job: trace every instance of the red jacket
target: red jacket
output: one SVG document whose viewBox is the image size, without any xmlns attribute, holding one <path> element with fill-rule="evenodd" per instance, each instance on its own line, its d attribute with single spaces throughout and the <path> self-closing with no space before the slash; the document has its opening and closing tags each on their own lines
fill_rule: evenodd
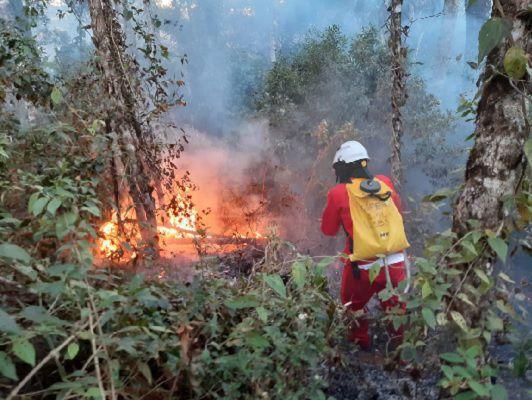
<svg viewBox="0 0 532 400">
<path fill-rule="evenodd" d="M 330 236 L 335 236 L 342 225 L 351 238 L 353 235 L 353 223 L 351 217 L 349 206 L 349 199 L 345 183 L 334 186 L 329 192 L 327 198 L 327 204 L 322 214 L 321 229 L 324 234 Z M 389 177 L 378 175 L 375 177 L 382 181 L 392 189 L 392 199 L 401 213 L 401 201 Z M 346 236 L 346 245 L 344 249 L 344 253 L 349 254 L 349 246 L 350 240 Z"/>
</svg>

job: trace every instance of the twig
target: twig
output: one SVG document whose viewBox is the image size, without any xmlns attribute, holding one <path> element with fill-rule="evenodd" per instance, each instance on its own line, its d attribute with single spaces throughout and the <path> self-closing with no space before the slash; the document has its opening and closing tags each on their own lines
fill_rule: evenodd
<svg viewBox="0 0 532 400">
<path fill-rule="evenodd" d="M 174 376 L 170 376 L 172 377 L 165 379 L 160 382 L 155 386 L 148 391 L 148 392 L 141 396 L 138 400 L 141 400 L 148 396 L 155 391 L 160 387 L 170 380 L 175 379 Z"/>
<path fill-rule="evenodd" d="M 103 384 L 101 372 L 99 363 L 99 359 L 97 355 L 98 350 L 96 344 L 94 329 L 93 310 L 91 309 L 89 313 L 89 323 L 91 334 L 91 338 L 90 340 L 94 357 L 94 363 L 98 384 L 99 389 L 101 393 L 102 399 L 106 398 L 105 394 L 105 390 Z"/>
<path fill-rule="evenodd" d="M 116 400 L 116 393 L 115 388 L 112 371 L 110 364 L 110 358 L 109 353 L 106 346 L 102 343 L 104 353 L 105 353 L 107 360 L 107 372 L 108 374 L 111 393 L 111 399 Z M 89 299 L 91 307 L 96 315 L 98 315 L 95 304 L 93 298 L 92 293 L 89 292 Z M 96 322 L 96 327 L 100 336 L 103 337 L 103 332 L 100 321 L 99 317 Z"/>
<path fill-rule="evenodd" d="M 75 327 L 74 328 L 75 333 L 72 334 L 59 345 L 48 353 L 48 355 L 41 360 L 7 396 L 6 400 L 10 400 L 14 398 L 18 393 L 29 381 L 46 363 L 59 354 L 61 350 L 67 346 L 70 342 L 76 338 L 80 330 L 86 327 L 88 324 L 86 321 L 83 325 Z"/>
<path fill-rule="evenodd" d="M 514 90 L 515 90 L 524 97 L 528 99 L 530 101 L 532 101 L 532 97 L 521 90 L 516 86 L 512 78 L 504 74 L 500 73 L 498 74 L 500 74 L 508 79 L 508 81 Z"/>
<path fill-rule="evenodd" d="M 446 310 L 446 314 L 449 313 L 451 307 L 457 295 L 460 291 L 467 278 L 469 273 L 471 270 L 476 264 L 475 262 L 471 262 L 456 290 L 451 298 Z M 481 253 L 484 251 L 485 247 L 484 246 Z M 477 260 L 474 261 L 478 261 L 478 258 Z"/>
<path fill-rule="evenodd" d="M 0 283 L 1 283 L 13 286 L 18 289 L 23 289 L 25 288 L 21 285 L 15 282 L 5 278 L 1 277 L 0 278 Z"/>
<path fill-rule="evenodd" d="M 434 14 L 409 20 L 409 26 L 411 26 L 417 21 L 433 18 L 448 15 L 442 11 Z"/>
</svg>

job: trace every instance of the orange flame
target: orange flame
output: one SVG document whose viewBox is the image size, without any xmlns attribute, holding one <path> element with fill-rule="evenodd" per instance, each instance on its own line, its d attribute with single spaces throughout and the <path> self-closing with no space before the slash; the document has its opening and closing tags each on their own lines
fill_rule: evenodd
<svg viewBox="0 0 532 400">
<path fill-rule="evenodd" d="M 228 236 L 214 233 L 215 236 L 209 235 L 202 235 L 197 231 L 201 224 L 198 210 L 194 206 L 190 196 L 177 195 L 171 200 L 170 205 L 166 210 L 166 218 L 160 218 L 160 224 L 156 227 L 160 240 L 160 249 L 163 254 L 167 251 L 174 254 L 178 247 L 180 255 L 197 256 L 197 250 L 194 245 L 194 239 L 254 239 L 259 240 L 265 237 L 259 232 L 246 228 L 246 234 L 236 232 Z M 98 247 L 101 255 L 105 258 L 116 259 L 125 262 L 136 257 L 135 246 L 124 246 L 119 231 L 117 214 L 113 214 L 112 218 L 100 226 L 99 233 Z M 128 239 L 129 244 L 135 244 L 139 239 L 134 225 L 128 221 L 123 227 L 127 234 L 134 236 Z M 235 246 L 223 246 L 211 245 L 216 252 L 223 252 L 235 250 Z M 123 248 L 128 247 L 129 251 Z"/>
<path fill-rule="evenodd" d="M 115 254 L 119 251 L 120 247 L 118 240 L 119 233 L 118 230 L 118 225 L 115 221 L 111 220 L 103 224 L 100 229 L 101 237 L 99 241 L 99 247 L 101 252 L 108 258 Z"/>
</svg>

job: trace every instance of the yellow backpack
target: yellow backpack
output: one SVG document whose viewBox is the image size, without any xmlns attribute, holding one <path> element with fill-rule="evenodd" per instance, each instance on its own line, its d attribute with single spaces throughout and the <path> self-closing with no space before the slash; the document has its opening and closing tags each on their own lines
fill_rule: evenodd
<svg viewBox="0 0 532 400">
<path fill-rule="evenodd" d="M 369 193 L 361 189 L 361 183 L 366 179 L 353 179 L 352 183 L 346 185 L 349 197 L 350 212 L 353 223 L 353 245 L 352 254 L 348 257 L 353 261 L 359 261 L 372 259 L 379 255 L 389 255 L 404 250 L 410 246 L 406 237 L 402 217 L 391 197 L 392 189 L 382 181 L 376 178 L 373 180 L 380 184 L 380 190 L 375 193 Z"/>
</svg>

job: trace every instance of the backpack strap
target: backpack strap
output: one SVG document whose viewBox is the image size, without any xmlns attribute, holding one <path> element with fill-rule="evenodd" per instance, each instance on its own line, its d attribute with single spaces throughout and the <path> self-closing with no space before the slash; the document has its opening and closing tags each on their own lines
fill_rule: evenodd
<svg viewBox="0 0 532 400">
<path fill-rule="evenodd" d="M 392 195 L 392 193 L 393 192 L 389 191 L 382 194 L 371 194 L 369 195 L 378 199 L 383 202 L 388 200 Z"/>
<path fill-rule="evenodd" d="M 357 261 L 351 260 L 351 258 L 349 258 L 350 263 L 353 275 L 356 280 L 360 279 L 360 270 Z M 349 241 L 349 246 L 350 256 L 353 254 L 354 250 L 354 239 L 350 236 L 342 222 L 342 227 Z"/>
</svg>

